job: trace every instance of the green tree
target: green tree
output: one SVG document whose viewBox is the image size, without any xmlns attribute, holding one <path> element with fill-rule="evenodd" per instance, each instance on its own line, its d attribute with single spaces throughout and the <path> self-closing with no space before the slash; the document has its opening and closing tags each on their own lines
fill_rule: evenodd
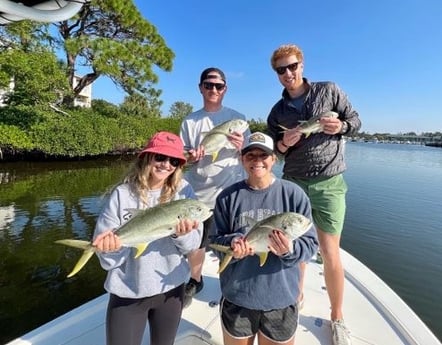
<svg viewBox="0 0 442 345">
<path fill-rule="evenodd" d="M 138 93 L 147 95 L 153 84 L 159 80 L 153 69 L 153 64 L 166 71 L 171 71 L 174 55 L 154 26 L 143 18 L 132 1 L 122 0 L 93 0 L 89 3 L 85 4 L 77 16 L 70 20 L 53 24 L 57 29 L 60 35 L 55 41 L 57 48 L 64 50 L 66 55 L 67 73 L 71 86 L 77 66 L 82 65 L 82 70 L 88 70 L 81 78 L 73 91 L 75 97 L 87 86 L 102 76 L 107 77 L 129 94 Z"/>
<path fill-rule="evenodd" d="M 17 49 L 27 51 L 45 50 L 47 50 L 46 46 L 50 45 L 51 40 L 51 36 L 49 33 L 49 24 L 43 24 L 25 20 L 9 24 L 5 26 L 0 26 L 0 51 L 10 49 Z"/>
<path fill-rule="evenodd" d="M 69 86 L 66 79 L 62 63 L 56 59 L 56 57 L 51 51 L 37 51 L 27 52 L 22 50 L 12 49 L 8 49 L 0 52 L 0 88 L 7 90 L 12 79 L 13 82 L 13 90 L 6 94 L 6 103 L 10 105 L 19 104 L 30 105 L 50 103 L 56 103 L 62 99 L 69 91 Z"/>
<path fill-rule="evenodd" d="M 191 104 L 180 101 L 177 101 L 171 105 L 169 112 L 169 117 L 176 119 L 182 120 L 184 117 L 193 112 L 193 108 Z"/>
<path fill-rule="evenodd" d="M 114 118 L 118 118 L 120 111 L 118 106 L 112 103 L 102 99 L 93 99 L 91 103 L 91 107 L 94 112 L 102 115 L 106 117 Z"/>
<path fill-rule="evenodd" d="M 120 111 L 124 114 L 130 116 L 144 118 L 150 117 L 149 114 L 150 114 L 149 109 L 150 109 L 148 99 L 140 94 L 135 93 L 131 95 L 126 96 L 120 106 Z M 153 117 L 159 117 L 158 115 Z"/>
<path fill-rule="evenodd" d="M 152 86 L 159 81 L 154 71 L 154 66 L 166 71 L 171 71 L 174 54 L 168 47 L 153 25 L 143 18 L 132 0 L 92 0 L 85 4 L 80 12 L 74 17 L 66 21 L 48 24 L 34 23 L 27 21 L 22 21 L 9 25 L 5 28 L 0 27 L 0 50 L 10 46 L 23 51 L 33 51 L 39 47 L 44 46 L 62 54 L 65 64 L 65 72 L 68 83 L 72 88 L 74 78 L 76 73 L 82 73 L 81 77 L 70 95 L 64 99 L 64 104 L 71 104 L 74 97 L 78 96 L 83 89 L 101 77 L 108 77 L 119 87 L 129 94 L 139 93 L 145 96 L 149 101 L 149 110 L 159 110 L 162 102 L 158 99 L 161 92 Z"/>
</svg>

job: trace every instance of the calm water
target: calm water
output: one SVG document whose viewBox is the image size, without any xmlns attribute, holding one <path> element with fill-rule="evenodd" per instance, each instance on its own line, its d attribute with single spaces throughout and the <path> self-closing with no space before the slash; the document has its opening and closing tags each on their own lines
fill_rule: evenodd
<svg viewBox="0 0 442 345">
<path fill-rule="evenodd" d="M 70 279 L 64 279 L 80 256 L 78 251 L 54 244 L 55 240 L 65 238 L 90 238 L 102 201 L 102 194 L 122 177 L 127 167 L 127 162 L 101 160 L 92 162 L 0 164 L 0 343 L 4 343 L 103 293 L 104 272 L 95 257 L 78 275 Z M 347 218 L 341 246 L 366 264 L 395 290 L 416 312 L 438 337 L 442 339 L 442 290 L 442 249 L 442 149 L 410 145 L 347 143 L 348 170 L 345 174 L 349 186 Z M 280 175 L 281 165 L 274 171 Z"/>
</svg>

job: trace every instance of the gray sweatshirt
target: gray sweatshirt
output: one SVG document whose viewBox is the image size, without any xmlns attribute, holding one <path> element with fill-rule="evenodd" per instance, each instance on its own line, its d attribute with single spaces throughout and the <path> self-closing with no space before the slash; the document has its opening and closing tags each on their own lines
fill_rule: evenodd
<svg viewBox="0 0 442 345">
<path fill-rule="evenodd" d="M 202 234 L 202 222 L 198 229 L 187 234 L 176 238 L 168 237 L 152 241 L 142 255 L 135 259 L 136 248 L 123 247 L 117 252 L 97 253 L 101 266 L 108 272 L 104 287 L 108 292 L 124 298 L 139 298 L 151 296 L 166 292 L 177 287 L 187 281 L 190 275 L 190 270 L 184 254 L 199 247 Z M 121 184 L 111 194 L 98 218 L 94 234 L 94 238 L 99 234 L 110 229 L 116 229 L 129 220 L 130 216 L 128 209 L 141 208 L 143 204 L 131 193 L 127 184 Z M 183 180 L 181 187 L 174 199 L 196 198 L 192 188 L 188 182 Z M 160 190 L 150 191 L 149 198 L 150 202 L 149 207 L 157 206 Z"/>
</svg>

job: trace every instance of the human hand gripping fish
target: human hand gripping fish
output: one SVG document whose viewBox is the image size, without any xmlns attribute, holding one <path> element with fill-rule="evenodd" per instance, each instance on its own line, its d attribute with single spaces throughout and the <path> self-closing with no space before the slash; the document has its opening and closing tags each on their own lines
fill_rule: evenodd
<svg viewBox="0 0 442 345">
<path fill-rule="evenodd" d="M 289 252 L 293 252 L 293 240 L 303 235 L 312 225 L 311 220 L 301 214 L 290 212 L 284 212 L 279 214 L 273 215 L 259 221 L 246 217 L 252 228 L 243 236 L 232 239 L 230 246 L 226 246 L 213 243 L 208 246 L 213 249 L 225 254 L 223 259 L 220 263 L 218 273 L 222 272 L 230 262 L 232 258 L 241 259 L 249 255 L 259 255 L 260 267 L 265 264 L 269 251 L 278 256 L 283 256 Z"/>
<path fill-rule="evenodd" d="M 291 247 L 290 240 L 284 233 L 284 232 L 278 229 L 274 229 L 269 235 L 269 239 L 268 250 L 277 256 L 281 256 L 285 255 L 289 252 Z M 233 239 L 231 245 L 233 258 L 237 259 L 241 259 L 247 256 L 252 256 L 256 254 L 254 248 L 245 237 L 238 237 Z"/>
<path fill-rule="evenodd" d="M 84 240 L 72 239 L 66 239 L 55 241 L 57 243 L 84 250 L 83 254 L 68 277 L 72 277 L 85 265 L 95 252 L 99 250 L 106 251 L 112 251 L 117 250 L 122 246 L 136 248 L 134 259 L 138 258 L 146 249 L 150 242 L 158 239 L 170 236 L 174 237 L 183 235 L 197 228 L 199 224 L 209 218 L 212 214 L 212 210 L 206 205 L 200 201 L 193 199 L 179 199 L 162 204 L 146 209 L 128 209 L 132 216 L 127 222 L 123 224 L 117 229 L 111 231 L 107 231 L 96 238 L 93 242 Z"/>
<path fill-rule="evenodd" d="M 307 139 L 310 135 L 310 134 L 322 132 L 326 134 L 331 135 L 337 134 L 341 130 L 342 124 L 341 120 L 339 120 L 337 113 L 332 111 L 329 111 L 313 117 L 306 121 L 299 121 L 299 125 L 295 128 L 289 129 L 281 125 L 279 125 L 283 130 L 284 135 L 283 138 L 283 143 L 287 146 L 292 146 L 296 144 L 301 138 L 303 133 Z"/>
<path fill-rule="evenodd" d="M 116 231 L 110 229 L 98 235 L 91 244 L 99 251 L 104 252 L 110 252 L 117 251 L 121 249 L 122 245 L 121 241 L 119 237 L 115 232 Z M 177 236 L 181 236 L 186 234 L 193 230 L 198 228 L 200 222 L 188 219 L 183 219 L 176 225 L 176 231 L 173 235 Z"/>
<path fill-rule="evenodd" d="M 241 149 L 243 140 L 243 134 L 249 126 L 246 120 L 239 119 L 235 119 L 226 121 L 214 127 L 209 132 L 200 132 L 203 138 L 199 146 L 184 153 L 189 163 L 192 163 L 200 160 L 206 155 L 212 155 L 212 162 L 216 161 L 219 151 L 227 147 L 232 146 L 239 150 Z"/>
</svg>

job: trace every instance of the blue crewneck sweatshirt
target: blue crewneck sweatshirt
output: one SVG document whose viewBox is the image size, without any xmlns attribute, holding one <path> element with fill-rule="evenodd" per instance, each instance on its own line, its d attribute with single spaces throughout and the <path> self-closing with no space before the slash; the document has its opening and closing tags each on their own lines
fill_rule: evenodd
<svg viewBox="0 0 442 345">
<path fill-rule="evenodd" d="M 259 263 L 259 257 L 255 255 L 232 261 L 220 275 L 220 283 L 223 296 L 231 302 L 243 307 L 256 310 L 265 310 L 280 309 L 296 303 L 299 293 L 298 287 L 300 278 L 299 267 L 299 262 L 309 260 L 316 252 L 318 248 L 318 241 L 315 229 L 313 225 L 304 235 L 293 241 L 293 253 L 280 257 L 270 253 L 265 264 L 260 268 Z M 284 212 L 296 212 L 312 219 L 309 199 L 302 189 L 290 181 L 276 179 L 268 188 L 257 190 L 250 188 L 243 180 L 225 189 L 217 198 L 214 213 L 216 236 L 212 239 L 213 243 L 230 246 L 232 239 L 245 234 L 249 228 L 244 223 L 245 215 L 259 221 L 272 215 Z M 222 260 L 224 253 L 213 251 Z"/>
</svg>

